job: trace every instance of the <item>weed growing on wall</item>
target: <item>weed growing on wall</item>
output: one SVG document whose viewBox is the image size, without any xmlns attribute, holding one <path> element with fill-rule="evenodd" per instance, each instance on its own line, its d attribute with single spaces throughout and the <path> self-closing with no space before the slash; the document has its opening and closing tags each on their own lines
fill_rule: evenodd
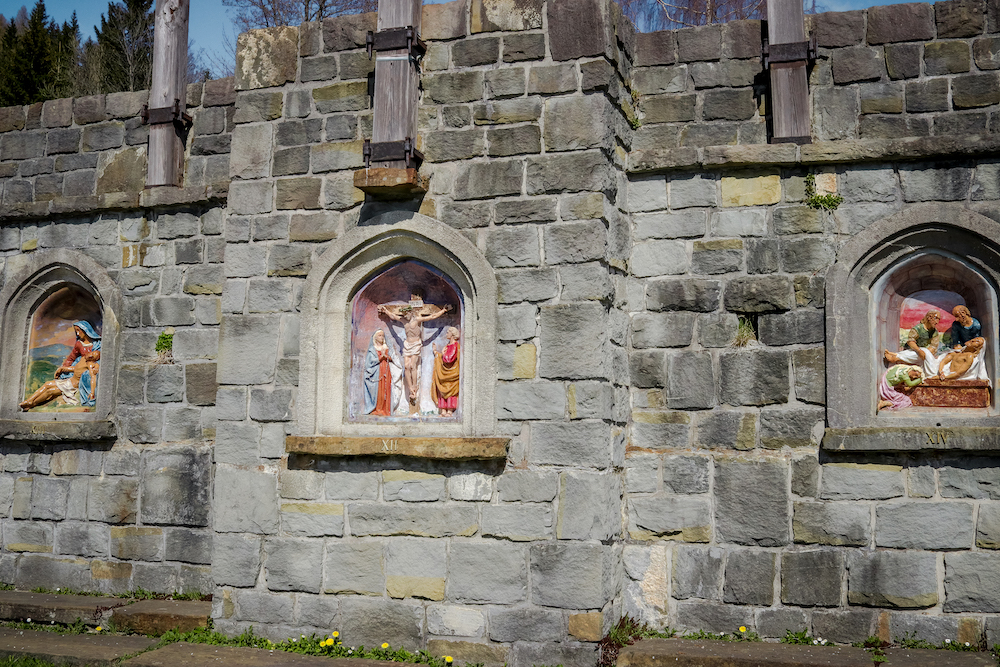
<svg viewBox="0 0 1000 667">
<path fill-rule="evenodd" d="M 809 173 L 805 178 L 805 202 L 810 208 L 831 211 L 836 210 L 843 201 L 843 196 L 834 193 L 822 194 L 818 194 L 816 190 L 816 181 L 815 174 Z"/>
</svg>

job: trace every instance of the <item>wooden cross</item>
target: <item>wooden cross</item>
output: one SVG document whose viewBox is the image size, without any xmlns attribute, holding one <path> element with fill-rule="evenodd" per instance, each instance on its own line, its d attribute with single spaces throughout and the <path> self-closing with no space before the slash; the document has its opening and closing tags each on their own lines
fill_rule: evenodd
<svg viewBox="0 0 1000 667">
<path fill-rule="evenodd" d="M 773 142 L 811 143 L 811 132 L 806 67 L 810 49 L 805 34 L 802 0 L 767 0 L 768 56 L 770 73 L 773 132 Z"/>
<path fill-rule="evenodd" d="M 416 58 L 424 52 L 424 44 L 419 38 L 423 0 L 378 0 L 377 32 L 369 34 L 369 49 L 375 56 L 375 84 L 372 140 L 365 145 L 366 168 L 355 172 L 354 185 L 372 196 L 383 198 L 407 198 L 426 192 L 427 179 L 417 173 L 423 155 L 416 148 L 419 93 L 419 73 Z"/>
<path fill-rule="evenodd" d="M 181 186 L 183 177 L 185 124 L 191 123 L 186 113 L 186 88 L 189 0 L 156 0 L 154 21 L 153 72 L 148 106 L 143 109 L 143 121 L 150 125 L 148 144 L 146 187 L 165 186 Z"/>
</svg>

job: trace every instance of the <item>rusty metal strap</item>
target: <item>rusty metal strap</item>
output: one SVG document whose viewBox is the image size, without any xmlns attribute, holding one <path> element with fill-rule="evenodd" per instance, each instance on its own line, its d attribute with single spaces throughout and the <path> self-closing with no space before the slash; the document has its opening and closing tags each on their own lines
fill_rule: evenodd
<svg viewBox="0 0 1000 667">
<path fill-rule="evenodd" d="M 177 122 L 186 127 L 190 127 L 192 123 L 192 119 L 190 115 L 180 110 L 180 99 L 175 99 L 173 107 L 150 108 L 144 104 L 140 113 L 140 117 L 143 124 L 153 125 L 170 124 Z"/>
<path fill-rule="evenodd" d="M 763 54 L 765 65 L 770 64 L 808 61 L 817 58 L 817 47 L 815 33 L 809 41 L 775 44 L 763 43 Z"/>
<path fill-rule="evenodd" d="M 371 162 L 382 162 L 405 161 L 407 168 L 419 168 L 424 156 L 420 151 L 416 149 L 411 138 L 407 137 L 405 140 L 386 142 L 372 142 L 366 139 L 363 146 L 363 155 L 366 168 L 371 166 Z"/>
</svg>

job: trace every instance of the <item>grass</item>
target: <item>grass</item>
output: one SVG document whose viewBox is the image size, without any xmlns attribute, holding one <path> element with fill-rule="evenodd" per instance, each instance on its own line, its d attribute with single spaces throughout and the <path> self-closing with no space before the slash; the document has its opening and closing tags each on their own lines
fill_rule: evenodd
<svg viewBox="0 0 1000 667">
<path fill-rule="evenodd" d="M 786 630 L 786 634 L 779 642 L 783 644 L 798 645 L 814 645 L 825 646 L 831 643 L 823 638 L 815 638 L 809 635 L 806 629 L 798 632 L 793 632 L 790 630 Z"/>
<path fill-rule="evenodd" d="M 41 587 L 35 587 L 32 592 L 45 594 L 72 595 L 139 600 L 168 600 L 195 601 L 212 601 L 212 594 L 190 593 L 180 593 L 175 590 L 172 594 L 156 593 L 140 588 L 118 594 L 108 594 L 90 591 L 82 591 L 66 588 L 49 589 Z M 0 590 L 14 590 L 13 586 L 4 585 Z"/>
<path fill-rule="evenodd" d="M 24 656 L 11 656 L 9 657 L 0 659 L 0 667 L 55 667 L 54 663 L 32 657 Z"/>
<path fill-rule="evenodd" d="M 737 328 L 736 335 L 731 345 L 734 347 L 746 347 L 752 342 L 756 340 L 756 332 L 752 320 L 744 316 L 739 316 L 737 323 Z"/>
</svg>

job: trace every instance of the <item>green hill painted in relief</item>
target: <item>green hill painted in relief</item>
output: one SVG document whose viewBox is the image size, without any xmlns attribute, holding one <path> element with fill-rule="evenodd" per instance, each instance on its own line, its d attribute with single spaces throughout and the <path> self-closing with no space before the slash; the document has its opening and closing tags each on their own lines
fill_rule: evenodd
<svg viewBox="0 0 1000 667">
<path fill-rule="evenodd" d="M 53 379 L 56 370 L 58 366 L 46 359 L 40 359 L 31 362 L 29 366 L 25 391 L 25 399 L 32 394 L 46 382 Z"/>
</svg>

